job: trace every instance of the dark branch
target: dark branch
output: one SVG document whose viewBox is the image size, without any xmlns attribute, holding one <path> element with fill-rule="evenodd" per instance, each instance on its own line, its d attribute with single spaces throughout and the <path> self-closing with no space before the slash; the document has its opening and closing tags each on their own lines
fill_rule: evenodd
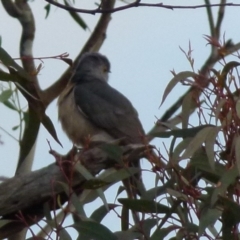
<svg viewBox="0 0 240 240">
<path fill-rule="evenodd" d="M 70 151 L 67 156 L 61 156 L 52 151 L 56 160 L 56 165 L 55 163 L 36 171 L 22 175 L 18 175 L 10 179 L 4 181 L 0 186 L 0 192 L 5 193 L 0 195 L 0 216 L 4 219 L 10 219 L 14 221 L 5 225 L 0 228 L 0 239 L 6 238 L 28 226 L 30 226 L 36 223 L 44 217 L 44 206 L 47 202 L 50 210 L 55 210 L 60 207 L 56 202 L 56 198 L 61 199 L 61 204 L 63 204 L 70 199 L 71 192 L 79 195 L 83 190 L 82 184 L 86 181 L 85 177 L 76 170 L 76 165 L 80 163 L 94 176 L 104 169 L 118 165 L 120 165 L 105 152 L 100 148 L 96 147 L 76 154 L 74 151 Z M 141 145 L 133 145 L 122 147 L 123 155 L 124 159 L 129 162 L 144 154 L 147 146 Z M 63 184 L 69 187 L 69 194 L 66 193 L 64 189 Z"/>
<path fill-rule="evenodd" d="M 81 9 L 68 6 L 65 5 L 53 0 L 44 0 L 47 2 L 60 8 L 65 10 L 89 14 L 106 13 L 112 13 L 136 7 L 156 7 L 168 9 L 172 10 L 177 9 L 196 9 L 210 7 L 217 7 L 234 6 L 232 7 L 240 6 L 240 4 L 229 3 L 219 4 L 207 4 L 188 6 L 171 5 L 167 5 L 160 3 L 155 3 L 157 4 L 151 3 L 142 3 L 138 0 L 130 4 L 123 6 L 111 9 L 105 9 L 101 8 L 101 6 L 95 9 L 90 10 L 86 9 Z"/>
<path fill-rule="evenodd" d="M 104 13 L 100 18 L 95 28 L 90 37 L 81 51 L 75 60 L 73 64 L 75 65 L 78 61 L 81 55 L 85 52 L 89 52 L 98 51 L 103 43 L 104 39 L 105 40 L 107 28 L 109 23 L 111 19 L 111 14 L 109 13 Z M 46 90 L 42 91 L 42 99 L 46 106 L 47 106 L 57 97 L 58 97 L 61 92 L 65 87 L 71 75 L 71 68 L 68 68 L 58 80 L 48 88 Z M 115 0 L 105 0 L 103 1 L 102 2 L 102 8 L 105 9 L 112 9 L 115 3 Z"/>
</svg>

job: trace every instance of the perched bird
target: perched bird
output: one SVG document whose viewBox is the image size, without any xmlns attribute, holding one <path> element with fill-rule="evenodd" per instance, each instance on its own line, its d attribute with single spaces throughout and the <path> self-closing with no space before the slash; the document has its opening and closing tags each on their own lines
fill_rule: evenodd
<svg viewBox="0 0 240 240">
<path fill-rule="evenodd" d="M 143 143 L 145 135 L 141 122 L 139 120 L 137 112 L 129 100 L 119 92 L 108 84 L 108 75 L 110 71 L 110 62 L 106 57 L 98 53 L 87 53 L 82 56 L 77 65 L 67 87 L 61 94 L 58 101 L 58 107 L 59 119 L 66 134 L 75 145 L 84 145 L 89 138 L 92 141 L 108 142 L 115 139 L 123 138 L 123 144 L 134 144 Z M 140 167 L 139 158 L 135 162 L 131 163 L 135 166 Z M 140 173 L 134 177 L 140 178 L 141 174 Z M 137 185 L 132 180 L 129 184 Z"/>
</svg>

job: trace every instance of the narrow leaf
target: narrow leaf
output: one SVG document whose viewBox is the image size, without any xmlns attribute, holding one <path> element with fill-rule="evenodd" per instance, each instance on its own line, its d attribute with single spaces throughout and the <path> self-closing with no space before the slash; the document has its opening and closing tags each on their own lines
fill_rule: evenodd
<svg viewBox="0 0 240 240">
<path fill-rule="evenodd" d="M 113 233 L 117 236 L 118 240 L 132 240 L 141 239 L 143 235 L 144 234 L 139 233 L 141 232 L 137 232 L 129 230 L 127 231 L 120 231 Z"/>
<path fill-rule="evenodd" d="M 83 190 L 84 189 L 97 189 L 109 184 L 109 182 L 106 182 L 99 179 L 91 179 L 87 181 L 82 185 Z"/>
<path fill-rule="evenodd" d="M 213 125 L 208 124 L 206 125 L 202 125 L 197 127 L 181 129 L 175 129 L 170 131 L 162 132 L 155 132 L 151 134 L 151 136 L 163 138 L 168 138 L 172 136 L 175 137 L 187 138 L 188 137 L 193 137 L 200 131 L 205 128 Z"/>
<path fill-rule="evenodd" d="M 105 206 L 106 205 L 103 205 L 101 206 L 94 211 L 90 217 L 93 220 L 99 223 L 103 220 L 103 219 L 109 212 Z M 117 208 L 115 207 L 119 207 L 119 205 L 115 204 L 108 204 L 108 208 L 111 210 Z"/>
<path fill-rule="evenodd" d="M 177 228 L 177 226 L 170 226 L 170 227 L 158 229 L 154 232 L 150 239 L 151 240 L 162 240 L 166 239 L 165 237 L 171 232 Z"/>
<path fill-rule="evenodd" d="M 183 72 L 181 72 L 174 76 L 168 84 L 164 92 L 160 106 L 162 105 L 169 93 L 170 93 L 177 83 L 190 77 L 193 77 L 197 75 L 193 72 L 187 71 Z"/>
<path fill-rule="evenodd" d="M 208 157 L 209 163 L 212 169 L 214 170 L 215 162 L 214 163 L 215 155 L 214 148 L 216 140 L 217 135 L 221 128 L 219 127 L 214 127 L 211 129 L 209 129 L 209 132 L 206 139 L 205 144 L 206 153 Z"/>
<path fill-rule="evenodd" d="M 18 80 L 17 79 L 16 76 L 10 74 L 5 72 L 0 69 L 0 80 L 3 81 L 9 82 L 10 81 L 14 82 Z"/>
<path fill-rule="evenodd" d="M 192 111 L 192 106 L 191 108 L 193 99 L 192 96 L 192 92 L 189 92 L 184 98 L 182 104 L 182 127 L 183 129 L 188 127 L 188 125 L 189 117 Z"/>
<path fill-rule="evenodd" d="M 4 105 L 10 109 L 14 110 L 15 111 L 20 111 L 8 100 L 7 100 L 3 102 Z"/>
<path fill-rule="evenodd" d="M 240 173 L 240 136 L 237 136 L 235 140 L 235 150 L 236 160 L 236 164 L 238 169 L 239 175 Z"/>
<path fill-rule="evenodd" d="M 108 183 L 108 184 L 102 187 L 103 192 L 104 191 L 110 187 L 110 186 L 116 182 L 120 181 L 133 175 L 139 172 L 139 168 L 127 168 L 127 172 L 126 169 L 122 169 L 118 170 L 112 168 L 106 170 L 99 176 L 96 178 Z M 85 204 L 93 201 L 100 196 L 98 194 L 96 191 L 89 190 L 85 190 L 81 195 L 80 200 Z"/>
<path fill-rule="evenodd" d="M 85 238 L 89 239 L 106 240 L 117 240 L 118 238 L 107 228 L 103 225 L 92 221 L 82 221 L 73 225 L 73 226 L 76 230 L 80 232 L 81 239 L 85 239 Z"/>
<path fill-rule="evenodd" d="M 61 230 L 59 232 L 59 240 L 72 240 L 72 239 L 68 232 L 63 228 L 61 228 Z"/>
<path fill-rule="evenodd" d="M 82 174 L 87 180 L 90 180 L 95 179 L 91 174 L 84 166 L 79 163 L 75 165 L 76 170 Z M 98 195 L 102 200 L 104 204 L 106 207 L 107 209 L 108 207 L 108 205 L 104 194 L 102 189 L 101 188 L 97 188 L 99 189 L 96 189 L 96 191 Z"/>
<path fill-rule="evenodd" d="M 71 202 L 75 208 L 78 214 L 82 217 L 82 216 L 85 217 L 86 217 L 86 212 L 85 214 L 84 208 L 82 203 L 79 199 L 75 193 L 71 193 L 71 198 L 70 200 Z"/>
<path fill-rule="evenodd" d="M 202 235 L 207 227 L 214 224 L 218 219 L 221 216 L 222 212 L 218 209 L 214 209 L 208 208 L 204 211 L 201 211 L 201 213 L 199 221 L 199 230 L 198 232 L 200 237 Z"/>
<path fill-rule="evenodd" d="M 133 199 L 118 199 L 119 202 L 129 209 L 135 211 L 146 213 L 161 213 L 165 214 L 167 213 L 171 213 L 171 209 L 163 204 L 157 203 L 155 201 L 151 200 Z"/>
<path fill-rule="evenodd" d="M 236 103 L 236 108 L 235 106 L 236 110 L 236 112 L 239 119 L 240 117 L 240 99 L 238 99 Z"/>
<path fill-rule="evenodd" d="M 1 228 L 8 224 L 9 223 L 13 222 L 13 220 L 7 220 L 1 219 L 0 222 L 0 226 Z"/>
<path fill-rule="evenodd" d="M 11 89 L 7 89 L 9 90 L 5 90 L 1 92 L 0 97 L 0 102 L 5 102 L 6 101 L 12 96 L 13 92 Z"/>
<path fill-rule="evenodd" d="M 76 22 L 80 26 L 81 26 L 85 31 L 88 27 L 84 20 L 80 17 L 78 13 L 74 11 L 68 11 L 71 16 Z M 66 6 L 70 6 L 71 8 L 71 6 L 68 2 L 67 0 L 64 0 L 64 2 Z"/>
<path fill-rule="evenodd" d="M 62 145 L 58 138 L 56 131 L 52 122 L 50 118 L 44 113 L 42 117 L 41 122 L 51 135 L 57 143 L 59 143 L 60 146 L 62 146 Z"/>
<path fill-rule="evenodd" d="M 218 84 L 223 87 L 226 85 L 227 74 L 235 67 L 239 66 L 240 64 L 240 63 L 235 61 L 230 61 L 232 62 L 227 63 L 224 67 L 218 79 Z"/>
<path fill-rule="evenodd" d="M 231 213 L 231 217 L 234 219 L 235 223 L 236 224 L 240 222 L 240 216 L 239 211 L 240 213 L 240 207 L 238 203 L 233 201 L 228 198 L 221 196 L 219 196 L 219 198 L 224 205 L 224 208 L 227 208 Z"/>
<path fill-rule="evenodd" d="M 51 4 L 47 4 L 47 6 L 46 4 L 44 8 L 46 11 L 45 20 L 49 15 L 51 7 Z"/>
<path fill-rule="evenodd" d="M 209 131 L 214 127 L 205 127 L 205 128 L 198 132 L 196 135 L 189 144 L 187 148 L 183 154 L 181 158 L 181 159 L 185 159 L 190 157 L 200 148 L 207 138 Z"/>
<path fill-rule="evenodd" d="M 39 119 L 38 119 L 37 115 L 33 109 L 29 108 L 29 119 L 28 123 L 25 128 L 24 132 L 23 137 L 20 143 L 20 153 L 18 163 L 18 170 L 20 166 L 24 161 L 25 160 L 36 141 L 37 136 L 39 131 L 40 123 Z"/>
<path fill-rule="evenodd" d="M 8 67 L 12 67 L 17 70 L 20 75 L 26 80 L 32 80 L 29 77 L 28 73 L 14 61 L 8 53 L 1 47 L 0 48 L 0 59 L 4 65 Z"/>
<path fill-rule="evenodd" d="M 101 144 L 101 149 L 108 154 L 109 157 L 117 161 L 118 162 L 120 161 L 123 154 L 123 152 L 121 148 L 119 146 L 111 144 L 103 144 L 102 146 Z"/>
<path fill-rule="evenodd" d="M 215 188 L 211 197 L 211 205 L 213 206 L 216 202 L 217 201 L 219 196 L 221 195 L 225 195 L 227 188 L 236 181 L 236 177 L 239 175 L 238 168 L 234 166 L 230 169 L 226 170 L 225 171 L 222 176 L 218 183 L 217 187 Z"/>
</svg>

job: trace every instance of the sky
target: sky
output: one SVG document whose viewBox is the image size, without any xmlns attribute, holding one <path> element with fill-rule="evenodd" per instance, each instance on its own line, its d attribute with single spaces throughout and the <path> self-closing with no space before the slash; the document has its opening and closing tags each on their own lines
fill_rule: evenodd
<svg viewBox="0 0 240 240">
<path fill-rule="evenodd" d="M 170 94 L 164 104 L 160 107 L 161 99 L 165 88 L 173 76 L 170 71 L 174 69 L 176 73 L 187 70 L 191 71 L 190 65 L 179 47 L 187 51 L 190 42 L 193 52 L 195 72 L 200 69 L 210 51 L 210 47 L 204 38 L 204 34 L 209 35 L 208 19 L 204 8 L 197 9 L 173 10 L 159 8 L 141 7 L 114 13 L 107 32 L 107 38 L 99 52 L 107 56 L 111 63 L 111 71 L 109 84 L 125 95 L 132 103 L 139 113 L 139 117 L 146 132 L 151 129 L 156 121 L 187 88 L 180 85 Z M 52 6 L 49 16 L 46 20 L 44 7 L 47 3 L 43 0 L 29 2 L 35 16 L 36 24 L 36 33 L 33 51 L 35 57 L 42 57 L 58 55 L 67 52 L 70 58 L 75 58 L 91 33 L 100 15 L 92 15 L 80 14 L 88 25 L 90 30 L 84 31 L 74 22 L 66 11 Z M 53 157 L 48 154 L 49 147 L 46 139 L 49 140 L 53 149 L 64 154 L 72 147 L 71 143 L 63 132 L 58 121 L 56 100 L 49 107 L 47 111 L 56 129 L 63 148 L 55 142 L 46 130 L 42 126 L 38 139 L 35 159 L 33 169 L 39 169 L 53 162 Z M 9 17 L 2 7 L 0 7 L 0 34 L 2 41 L 2 47 L 13 57 L 19 57 L 18 49 L 21 30 L 19 22 L 15 19 Z M 10 177 L 14 175 L 18 154 L 18 143 L 0 129 L 0 134 L 3 145 L 0 145 L 1 161 L 0 176 Z M 52 84 L 62 73 L 68 67 L 64 62 L 56 60 L 44 60 L 43 67 L 39 75 L 40 84 L 43 89 Z M 236 44 L 240 39 L 239 24 L 239 14 L 240 8 L 228 7 L 225 16 L 221 34 L 227 39 L 231 38 Z M 0 127 L 17 137 L 19 133 L 10 129 L 18 123 L 17 114 L 0 104 Z M 82 0 L 77 6 L 82 7 L 94 7 L 94 1 Z M 164 152 L 164 139 L 155 139 L 154 144 Z M 179 1 L 161 0 L 165 4 L 180 4 Z M 189 6 L 194 1 L 186 0 L 180 3 Z M 203 1 L 195 0 L 194 5 L 203 4 Z M 220 1 L 210 1 L 215 4 Z M 237 0 L 228 2 L 238 3 Z M 159 2 L 152 0 L 153 4 Z M 214 8 L 215 16 L 217 8 Z M 36 61 L 37 66 L 40 61 Z"/>
</svg>

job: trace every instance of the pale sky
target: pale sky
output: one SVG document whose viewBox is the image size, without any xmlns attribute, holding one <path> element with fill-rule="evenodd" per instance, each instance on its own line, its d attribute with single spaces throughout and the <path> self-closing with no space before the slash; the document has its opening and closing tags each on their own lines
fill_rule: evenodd
<svg viewBox="0 0 240 240">
<path fill-rule="evenodd" d="M 107 37 L 100 51 L 109 58 L 112 67 L 109 84 L 128 97 L 139 113 L 139 117 L 147 133 L 152 128 L 157 117 L 161 117 L 164 112 L 187 88 L 179 86 L 169 96 L 163 106 L 159 107 L 164 89 L 173 76 L 169 71 L 174 69 L 176 73 L 187 70 L 191 71 L 190 65 L 178 46 L 187 51 L 190 40 L 195 62 L 194 66 L 196 71 L 201 67 L 210 52 L 210 47 L 202 35 L 209 35 L 208 21 L 205 9 L 175 10 L 142 7 L 114 13 L 107 32 Z M 72 19 L 66 11 L 52 7 L 49 17 L 46 20 L 44 7 L 47 3 L 43 1 L 28 1 L 34 12 L 36 23 L 36 35 L 34 45 L 34 57 L 43 57 L 55 55 L 67 52 L 70 58 L 74 59 L 91 32 L 82 30 Z M 46 110 L 55 125 L 60 141 L 63 145 L 63 149 L 53 140 L 46 130 L 42 127 L 38 140 L 35 160 L 33 168 L 37 169 L 46 166 L 55 160 L 48 153 L 49 148 L 46 139 L 50 140 L 52 148 L 58 152 L 65 153 L 71 148 L 71 144 L 62 130 L 57 118 L 57 112 L 56 101 Z M 19 57 L 18 51 L 21 28 L 17 20 L 9 17 L 1 6 L 0 11 L 0 35 L 2 39 L 2 47 L 13 57 Z M 14 174 L 18 153 L 18 144 L 0 129 L 0 138 L 4 145 L 0 145 L 1 159 L 0 175 L 10 177 Z M 234 43 L 240 42 L 240 34 L 238 30 L 240 26 L 239 15 L 240 7 L 227 7 L 226 14 L 221 34 L 225 33 L 225 39 L 231 38 Z M 55 81 L 68 66 L 63 62 L 56 60 L 44 60 L 44 67 L 39 75 L 40 83 L 43 89 Z M 17 115 L 11 110 L 6 110 L 6 107 L 0 104 L 1 117 L 0 126 L 17 137 L 17 133 L 12 131 L 12 127 L 18 124 Z M 80 14 L 92 30 L 100 15 L 92 15 Z M 203 5 L 203 1 L 195 0 L 196 1 L 185 0 L 180 3 L 186 5 L 191 3 Z M 154 143 L 165 153 L 163 147 L 163 139 L 157 139 Z M 179 1 L 160 1 L 165 4 L 180 4 Z M 90 0 L 85 0 L 80 2 L 86 4 Z M 238 0 L 227 2 L 239 3 Z M 210 1 L 215 4 L 220 1 Z M 153 3 L 160 2 L 152 0 Z M 36 60 L 36 64 L 41 63 Z M 118 229 L 113 227 L 113 231 Z"/>
</svg>

